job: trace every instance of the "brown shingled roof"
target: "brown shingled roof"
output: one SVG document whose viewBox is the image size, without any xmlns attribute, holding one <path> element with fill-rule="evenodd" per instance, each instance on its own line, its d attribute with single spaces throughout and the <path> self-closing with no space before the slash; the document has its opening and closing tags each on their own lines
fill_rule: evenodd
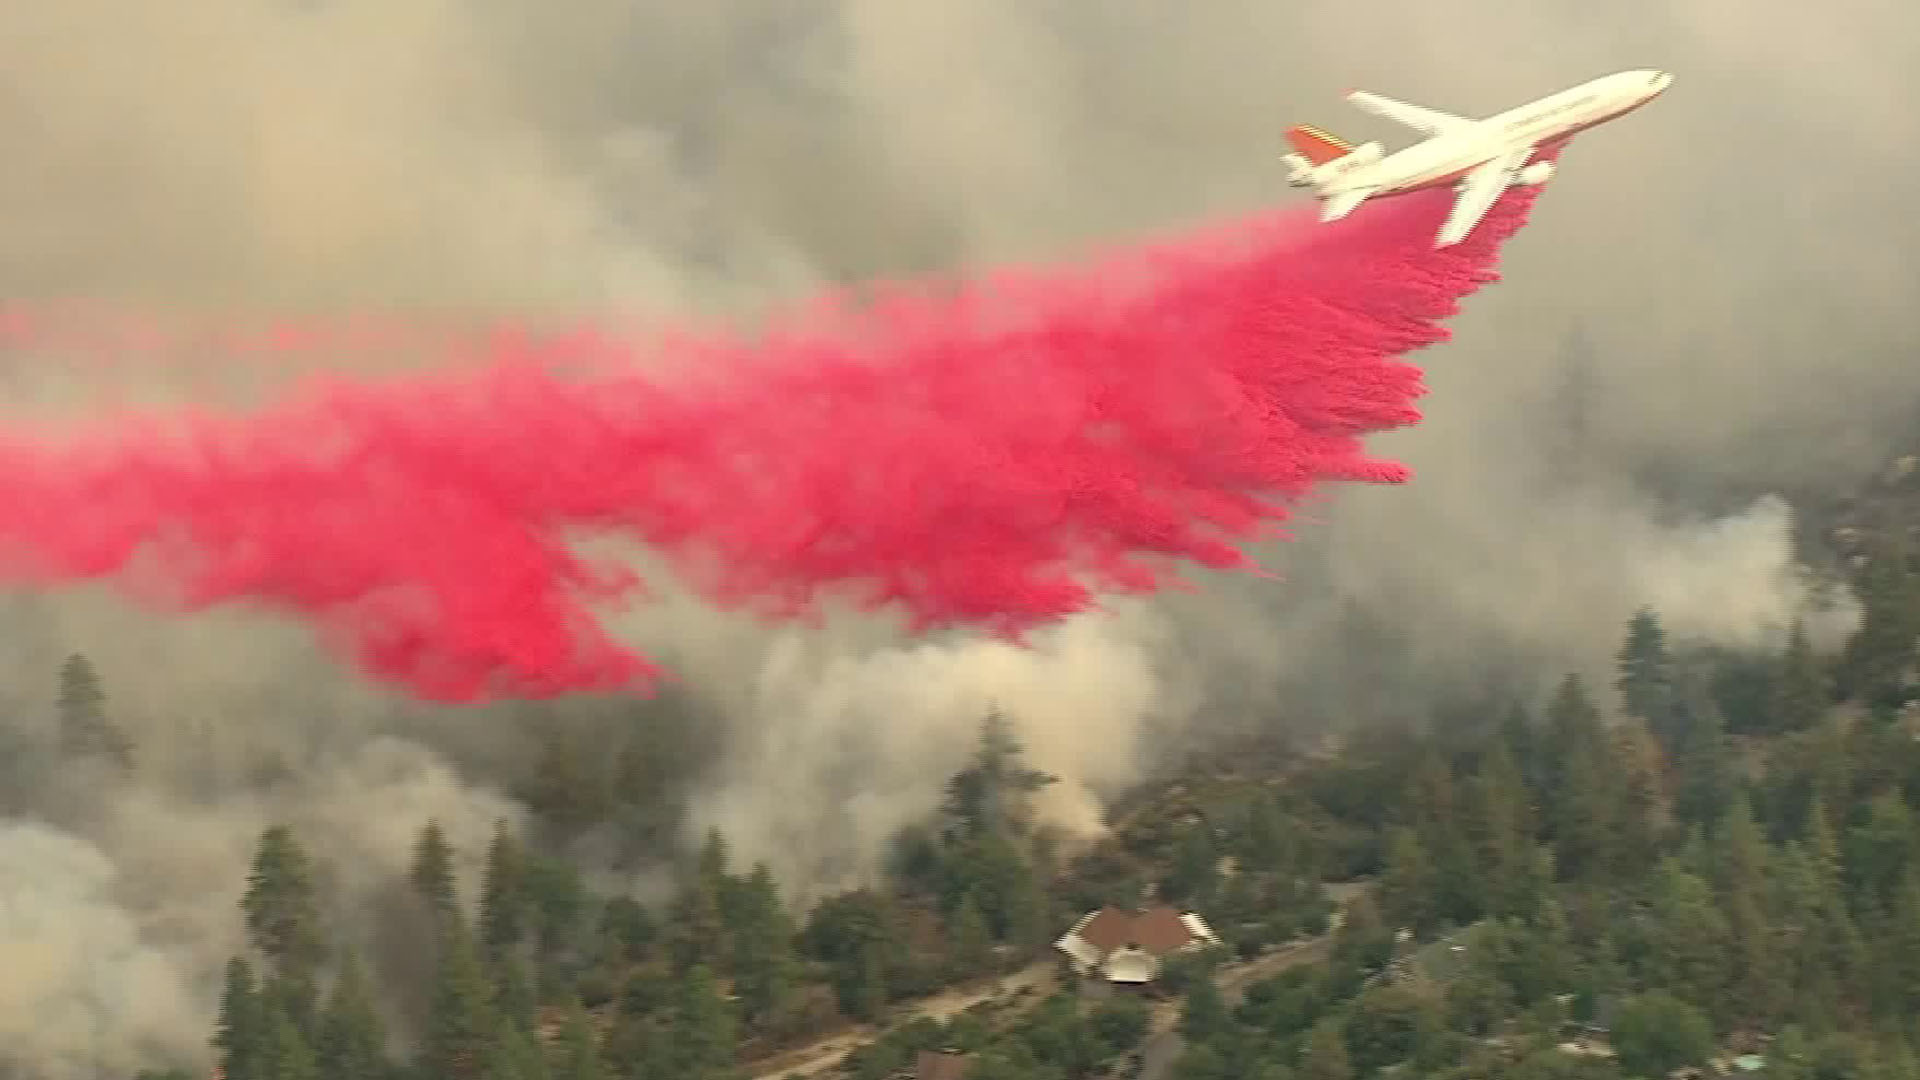
<svg viewBox="0 0 1920 1080">
<path fill-rule="evenodd" d="M 1130 914 L 1111 907 L 1104 907 L 1079 930 L 1080 937 L 1104 953 L 1131 943 L 1133 918 Z"/>
<path fill-rule="evenodd" d="M 1103 908 L 1078 930 L 1080 937 L 1104 953 L 1129 945 L 1136 946 L 1153 955 L 1164 955 L 1173 952 L 1195 941 L 1195 935 L 1183 921 L 1178 911 L 1168 906 L 1157 906 L 1140 912 L 1129 913 L 1110 907 Z"/>
<path fill-rule="evenodd" d="M 1135 944 L 1153 955 L 1166 955 L 1194 942 L 1195 936 L 1176 911 L 1169 907 L 1159 906 L 1140 913 L 1133 920 L 1133 935 Z"/>
</svg>

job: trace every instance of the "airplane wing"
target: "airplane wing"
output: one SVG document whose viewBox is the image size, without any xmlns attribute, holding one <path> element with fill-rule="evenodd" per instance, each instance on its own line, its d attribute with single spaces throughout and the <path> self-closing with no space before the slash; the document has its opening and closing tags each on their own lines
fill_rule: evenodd
<svg viewBox="0 0 1920 1080">
<path fill-rule="evenodd" d="M 1347 216 L 1366 199 L 1380 190 L 1379 185 L 1352 188 L 1323 199 L 1320 208 L 1320 220 L 1324 223 L 1335 221 Z"/>
<path fill-rule="evenodd" d="M 1352 90 L 1347 95 L 1347 100 L 1363 111 L 1405 125 L 1430 136 L 1476 123 L 1472 119 L 1400 101 L 1362 90 Z"/>
<path fill-rule="evenodd" d="M 1445 247 L 1460 242 L 1484 217 L 1498 197 L 1510 186 L 1513 174 L 1535 153 L 1535 146 L 1525 146 L 1505 153 L 1474 168 L 1456 186 L 1456 200 L 1436 239 L 1436 247 Z"/>
</svg>

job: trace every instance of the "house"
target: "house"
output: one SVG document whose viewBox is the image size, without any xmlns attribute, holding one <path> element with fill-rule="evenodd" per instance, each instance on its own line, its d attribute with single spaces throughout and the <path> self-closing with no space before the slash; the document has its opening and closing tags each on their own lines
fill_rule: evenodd
<svg viewBox="0 0 1920 1080">
<path fill-rule="evenodd" d="M 1109 983 L 1144 984 L 1158 977 L 1165 957 L 1221 944 L 1219 937 L 1198 915 L 1162 905 L 1131 912 L 1107 906 L 1083 916 L 1074 927 L 1054 943 L 1081 976 L 1103 975 Z"/>
</svg>

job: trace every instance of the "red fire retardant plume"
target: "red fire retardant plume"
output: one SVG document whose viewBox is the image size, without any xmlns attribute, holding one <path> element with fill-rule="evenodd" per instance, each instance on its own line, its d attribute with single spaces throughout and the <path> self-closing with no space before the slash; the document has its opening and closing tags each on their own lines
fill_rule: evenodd
<svg viewBox="0 0 1920 1080">
<path fill-rule="evenodd" d="M 496 338 L 485 367 L 375 384 L 318 384 L 264 412 L 124 417 L 77 432 L 0 435 L 0 581 L 39 586 L 113 577 L 143 601 L 180 610 L 245 599 L 305 614 L 366 672 L 441 702 L 640 687 L 661 673 L 599 626 L 591 609 L 638 589 L 626 574 L 576 555 L 569 541 L 603 532 L 642 541 L 714 601 L 782 615 L 804 614 L 828 592 L 907 612 L 918 626 L 973 624 L 1011 635 L 1094 605 L 1097 593 L 1136 593 L 1176 584 L 1176 563 L 1247 569 L 1239 543 L 1273 533 L 1292 505 L 1320 481 L 1403 482 L 1407 470 L 1364 453 L 1363 436 L 1416 422 L 1421 372 L 1394 357 L 1445 338 L 1440 322 L 1493 273 L 1499 246 L 1522 225 L 1532 192 L 1513 189 L 1465 243 L 1436 252 L 1430 241 L 1451 199 L 1445 190 L 1380 201 L 1329 227 L 1297 207 L 1061 272 L 1014 272 L 946 291 L 891 289 L 850 304 L 821 303 L 750 342 L 715 335 L 644 344 L 680 374 L 668 377 L 610 361 L 607 341 Z"/>
</svg>

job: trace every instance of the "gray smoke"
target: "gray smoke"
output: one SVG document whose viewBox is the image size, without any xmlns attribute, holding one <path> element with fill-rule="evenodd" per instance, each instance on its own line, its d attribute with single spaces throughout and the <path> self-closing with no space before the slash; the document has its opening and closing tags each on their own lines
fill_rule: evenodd
<svg viewBox="0 0 1920 1080">
<path fill-rule="evenodd" d="M 825 283 L 1068 256 L 1086 245 L 1248 211 L 1282 198 L 1279 129 L 1299 119 L 1399 146 L 1409 134 L 1349 112 L 1337 95 L 1348 84 L 1475 114 L 1621 67 L 1663 66 L 1679 81 L 1649 110 L 1580 138 L 1505 261 L 1507 279 L 1470 301 L 1452 344 L 1430 351 L 1426 422 L 1377 442 L 1417 471 L 1408 487 L 1338 491 L 1298 524 L 1301 541 L 1261 552 L 1282 581 L 1201 578 L 1199 594 L 1119 605 L 1040 634 L 1029 652 L 963 635 L 903 641 L 887 619 L 835 613 L 817 627 L 766 627 L 675 595 L 618 617 L 622 630 L 687 676 L 673 707 L 720 732 L 723 748 L 691 805 L 690 829 L 720 823 L 803 895 L 868 873 L 888 832 L 931 807 L 990 704 L 1012 715 L 1057 786 L 1058 820 L 1092 830 L 1102 795 L 1219 730 L 1327 722 L 1367 711 L 1381 681 L 1470 693 L 1491 670 L 1531 678 L 1603 665 L 1633 607 L 1658 604 L 1679 631 L 1734 645 L 1768 644 L 1798 614 L 1836 640 L 1853 616 L 1802 580 L 1784 493 L 1843 482 L 1884 458 L 1914 409 L 1906 299 L 1914 294 L 1913 141 L 1897 136 L 1920 69 L 1920 33 L 1900 6 L 1841 0 L 1812 21 L 1785 1 L 1515 5 L 1012 0 L 856 0 L 682 5 L 194 0 L 149 11 L 103 0 L 1 1 L 0 295 L 29 299 L 78 295 L 223 319 L 375 310 L 432 320 L 745 317 Z M 0 888 L 24 898 L 0 917 L 0 969 L 35 973 L 0 992 L 0 1037 L 37 1070 L 131 1064 L 152 1049 L 191 1053 L 206 1026 L 213 978 L 235 940 L 232 901 L 252 836 L 288 807 L 245 793 L 255 772 L 303 773 L 298 816 L 340 877 L 330 893 L 347 923 L 367 882 L 398 867 L 421 815 L 440 812 L 471 842 L 524 767 L 529 736 L 495 711 L 454 716 L 414 708 L 338 669 L 303 629 L 243 608 L 178 620 L 139 613 L 91 590 L 10 602 L 8 688 L 17 736 L 43 721 L 52 667 L 72 649 L 97 655 L 117 708 L 161 773 L 212 777 L 199 799 L 112 786 L 35 795 L 64 825 L 17 824 L 0 843 Z M 372 374 L 393 364 L 348 356 L 249 364 L 191 350 L 108 372 L 46 349 L 6 358 L 8 417 L 84 416 L 102 401 L 247 401 L 319 366 Z M 375 741 L 396 731 L 433 750 Z"/>
</svg>

